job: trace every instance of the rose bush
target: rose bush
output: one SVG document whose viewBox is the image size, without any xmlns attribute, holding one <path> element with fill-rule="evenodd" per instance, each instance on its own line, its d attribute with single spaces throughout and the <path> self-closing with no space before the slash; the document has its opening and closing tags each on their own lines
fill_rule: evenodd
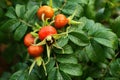
<svg viewBox="0 0 120 80">
<path fill-rule="evenodd" d="M 1 75 L 0 80 L 58 80 L 120 80 L 120 54 L 119 56 L 120 50 L 120 39 L 119 41 L 120 33 L 120 26 L 119 28 L 120 22 L 120 1 L 118 0 L 60 0 L 20 0 L 1 0 L 0 7 L 0 44 L 6 45 L 5 50 L 1 51 L 0 55 L 6 60 L 7 64 L 7 68 Z M 28 35 L 28 40 L 27 38 Z"/>
</svg>

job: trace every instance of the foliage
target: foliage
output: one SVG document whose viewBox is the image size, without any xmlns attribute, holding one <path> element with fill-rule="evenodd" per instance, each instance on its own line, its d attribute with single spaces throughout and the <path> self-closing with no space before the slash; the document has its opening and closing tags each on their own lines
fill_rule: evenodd
<svg viewBox="0 0 120 80">
<path fill-rule="evenodd" d="M 2 74 L 0 80 L 56 80 L 119 80 L 120 78 L 120 60 L 119 55 L 120 43 L 119 39 L 120 35 L 120 26 L 119 28 L 120 22 L 120 1 L 118 0 L 56 0 L 52 0 L 52 7 L 56 10 L 55 15 L 59 13 L 65 14 L 65 16 L 69 17 L 75 13 L 74 18 L 72 18 L 76 21 L 80 22 L 80 24 L 72 25 L 74 24 L 67 25 L 63 28 L 61 29 L 57 29 L 58 33 L 68 33 L 61 37 L 56 40 L 56 44 L 60 47 L 52 46 L 52 47 L 50 55 L 50 61 L 46 64 L 44 64 L 38 61 L 37 60 L 38 64 L 43 64 L 39 66 L 36 63 L 32 69 L 31 66 L 34 62 L 34 58 L 28 55 L 27 48 L 24 44 L 23 40 L 25 35 L 30 32 L 35 30 L 42 26 L 42 20 L 39 20 L 36 14 L 39 7 L 40 6 L 45 5 L 49 5 L 50 1 L 46 0 L 5 0 L 1 0 L 0 7 L 0 43 L 3 44 L 7 45 L 7 48 L 0 55 L 11 65 L 9 68 L 10 71 L 7 71 Z M 47 49 L 45 49 L 42 58 L 43 56 L 43 61 L 47 62 Z M 48 45 L 44 45 L 44 49 L 46 46 Z M 31 68 L 31 74 L 29 71 Z M 75 10 L 77 10 L 76 13 L 75 12 Z"/>
</svg>

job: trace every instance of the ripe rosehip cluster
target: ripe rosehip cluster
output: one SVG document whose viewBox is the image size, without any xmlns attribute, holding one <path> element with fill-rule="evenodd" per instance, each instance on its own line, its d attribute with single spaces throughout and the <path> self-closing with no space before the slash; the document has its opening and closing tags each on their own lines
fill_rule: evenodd
<svg viewBox="0 0 120 80">
<path fill-rule="evenodd" d="M 45 40 L 48 36 L 52 36 L 53 34 L 57 34 L 57 30 L 55 29 L 59 29 L 64 27 L 68 24 L 70 23 L 70 19 L 69 18 L 65 18 L 67 17 L 63 14 L 60 14 L 54 15 L 54 9 L 49 6 L 42 6 L 38 9 L 37 13 L 38 19 L 43 21 L 44 24 L 44 20 L 45 21 L 49 19 L 49 21 L 52 20 L 50 21 L 54 23 L 53 26 L 51 24 L 43 26 L 38 30 L 37 34 L 40 41 L 41 41 Z M 28 48 L 28 52 L 31 56 L 36 57 L 40 56 L 41 52 L 42 54 L 44 50 L 42 46 L 40 46 L 36 45 L 35 38 L 32 34 L 28 33 L 25 37 L 24 39 L 24 43 Z M 56 17 L 53 17 L 54 16 Z"/>
<path fill-rule="evenodd" d="M 29 47 L 28 48 L 28 52 L 31 56 L 36 57 L 41 56 L 39 55 L 43 53 L 43 47 L 42 46 L 38 46 L 34 45 L 34 41 L 35 39 L 29 32 L 24 38 L 24 42 L 25 46 Z"/>
<path fill-rule="evenodd" d="M 54 12 L 53 8 L 52 8 L 49 6 L 42 6 L 38 9 L 37 14 L 38 17 L 41 21 L 42 17 L 43 13 L 44 15 L 44 19 L 50 19 L 54 16 Z M 54 23 L 55 28 L 61 28 L 65 27 L 65 25 L 69 23 L 69 18 L 68 20 L 64 14 L 58 14 L 55 16 Z"/>
</svg>

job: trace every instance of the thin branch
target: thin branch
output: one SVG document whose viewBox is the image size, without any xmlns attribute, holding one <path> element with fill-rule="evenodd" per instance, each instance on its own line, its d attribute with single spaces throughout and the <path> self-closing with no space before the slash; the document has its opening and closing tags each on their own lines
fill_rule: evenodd
<svg viewBox="0 0 120 80">
<path fill-rule="evenodd" d="M 19 19 L 19 21 L 30 27 L 34 27 L 34 26 L 21 19 Z"/>
</svg>

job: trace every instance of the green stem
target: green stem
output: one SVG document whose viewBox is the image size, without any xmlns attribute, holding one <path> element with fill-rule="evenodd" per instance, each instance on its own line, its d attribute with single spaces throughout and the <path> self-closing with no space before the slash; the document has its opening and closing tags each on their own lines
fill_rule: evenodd
<svg viewBox="0 0 120 80">
<path fill-rule="evenodd" d="M 37 57 L 35 59 L 37 66 L 40 66 L 42 64 L 43 60 L 41 56 Z"/>
<path fill-rule="evenodd" d="M 29 57 L 29 53 L 27 53 L 25 60 L 28 60 L 30 56 Z"/>
<path fill-rule="evenodd" d="M 42 14 L 42 19 L 43 23 L 42 26 L 44 26 L 48 25 L 48 22 L 49 18 L 45 19 L 45 14 Z"/>
<path fill-rule="evenodd" d="M 74 20 L 73 19 L 76 14 L 78 10 L 78 6 L 76 6 L 76 8 L 74 12 L 71 16 L 68 17 L 68 22 L 69 20 L 68 24 L 70 25 L 71 24 L 75 25 L 76 24 L 80 24 L 82 22 L 78 22 Z"/>
<path fill-rule="evenodd" d="M 43 59 L 43 63 L 42 63 L 45 73 L 46 77 L 47 76 L 47 72 L 44 60 Z"/>
<path fill-rule="evenodd" d="M 69 24 L 68 22 L 69 26 L 71 24 L 76 25 L 81 23 L 83 22 L 74 21 L 76 20 L 69 20 Z"/>
<path fill-rule="evenodd" d="M 78 10 L 78 6 L 77 6 L 73 14 L 69 17 L 67 18 L 70 20 L 72 20 L 76 14 Z"/>
<path fill-rule="evenodd" d="M 64 49 L 61 47 L 56 44 L 58 43 L 53 44 L 53 46 L 57 48 L 62 50 L 62 53 L 64 53 Z"/>
<path fill-rule="evenodd" d="M 53 37 L 54 39 L 58 39 L 62 37 L 63 36 L 69 34 L 66 32 L 64 32 L 60 34 L 54 34 Z"/>
<path fill-rule="evenodd" d="M 48 17 L 45 21 L 44 27 L 45 26 L 49 24 L 48 22 L 49 18 Z"/>
<path fill-rule="evenodd" d="M 66 30 L 67 35 L 65 36 L 68 36 L 69 30 L 71 26 L 68 26 L 66 29 Z"/>
<path fill-rule="evenodd" d="M 29 33 L 33 35 L 31 36 L 38 37 L 38 34 L 34 32 Z"/>
<path fill-rule="evenodd" d="M 36 30 L 32 31 L 35 33 L 39 31 L 37 28 Z"/>
<path fill-rule="evenodd" d="M 61 11 L 63 9 L 66 4 L 67 0 L 64 0 L 64 3 L 60 9 Z"/>
<path fill-rule="evenodd" d="M 36 37 L 34 40 L 34 44 L 37 44 L 37 40 L 40 38 Z"/>
<path fill-rule="evenodd" d="M 104 73 L 103 77 L 104 77 L 109 69 L 110 65 L 115 59 L 118 55 L 119 53 L 119 52 L 115 55 L 114 59 L 113 57 L 112 59 L 107 66 L 107 67 Z"/>
<path fill-rule="evenodd" d="M 47 55 L 48 59 L 45 64 L 47 64 L 50 60 L 51 48 L 50 46 L 46 45 L 47 51 Z"/>
<path fill-rule="evenodd" d="M 35 25 L 39 30 L 41 27 L 36 21 Z"/>
<path fill-rule="evenodd" d="M 52 1 L 53 0 L 49 0 L 49 6 L 52 7 L 53 6 Z"/>
<path fill-rule="evenodd" d="M 30 27 L 34 27 L 34 26 L 21 19 L 19 19 L 19 21 Z"/>
<path fill-rule="evenodd" d="M 46 43 L 46 39 L 43 40 L 37 44 L 35 45 L 39 46 L 47 44 Z"/>
<path fill-rule="evenodd" d="M 29 71 L 29 75 L 33 69 L 35 65 L 36 61 L 34 59 L 34 61 L 30 67 Z"/>
<path fill-rule="evenodd" d="M 42 14 L 42 22 L 43 22 L 42 26 L 44 26 L 46 22 L 45 19 L 45 14 Z"/>
<path fill-rule="evenodd" d="M 54 10 L 54 12 L 58 11 L 60 9 L 57 8 L 52 9 Z"/>
<path fill-rule="evenodd" d="M 54 20 L 52 21 L 51 21 L 49 25 L 51 25 L 56 21 Z"/>
<path fill-rule="evenodd" d="M 59 68 L 59 64 L 58 66 L 56 55 L 54 54 L 55 63 L 57 68 Z"/>
</svg>

